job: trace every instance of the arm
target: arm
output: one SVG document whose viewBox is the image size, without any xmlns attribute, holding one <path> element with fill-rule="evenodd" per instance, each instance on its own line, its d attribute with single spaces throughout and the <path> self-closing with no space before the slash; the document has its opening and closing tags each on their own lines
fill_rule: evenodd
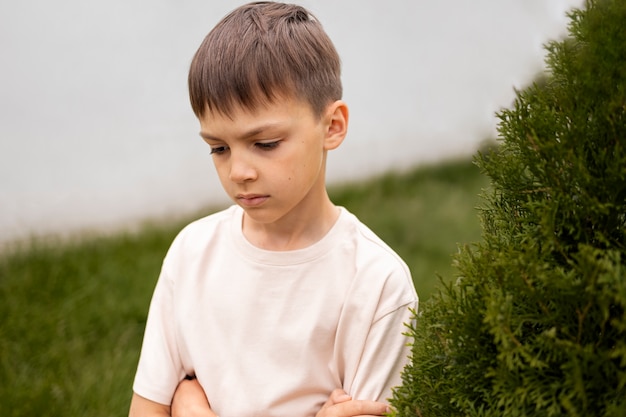
<svg viewBox="0 0 626 417">
<path fill-rule="evenodd" d="M 383 401 L 392 396 L 392 388 L 401 384 L 401 373 L 404 367 L 408 363 L 410 352 L 410 340 L 405 332 L 406 328 L 404 323 L 412 323 L 413 315 L 409 307 L 414 308 L 417 303 L 412 303 L 408 306 L 403 306 L 387 314 L 374 323 L 371 327 L 359 356 L 360 360 L 358 364 L 354 369 L 353 377 L 347 391 L 356 398 L 362 398 Z"/>
<path fill-rule="evenodd" d="M 400 383 L 400 374 L 408 358 L 410 351 L 408 336 L 401 331 L 404 327 L 404 323 L 409 323 L 413 318 L 413 314 L 406 305 L 380 318 L 371 328 L 362 351 L 360 364 L 357 368 L 351 387 L 360 398 L 384 399 L 390 396 L 392 388 Z M 363 417 L 380 416 L 390 413 L 390 409 L 388 405 L 380 401 L 354 400 L 343 389 L 335 389 L 315 417 Z M 408 304 L 412 307 L 417 308 L 417 299 L 416 301 Z"/>
<path fill-rule="evenodd" d="M 170 407 L 166 405 L 160 404 L 147 399 L 133 393 L 133 395 L 130 406 L 129 417 L 147 417 L 170 416 Z"/>
<path fill-rule="evenodd" d="M 372 401 L 360 401 L 354 400 L 341 389 L 336 389 L 331 394 L 329 398 L 317 414 L 316 417 L 328 417 L 381 416 L 385 413 L 390 412 L 388 406 L 383 403 Z M 179 385 L 175 393 L 171 409 L 172 417 L 218 417 L 211 409 L 209 402 L 202 388 L 196 379 L 184 379 Z"/>
</svg>

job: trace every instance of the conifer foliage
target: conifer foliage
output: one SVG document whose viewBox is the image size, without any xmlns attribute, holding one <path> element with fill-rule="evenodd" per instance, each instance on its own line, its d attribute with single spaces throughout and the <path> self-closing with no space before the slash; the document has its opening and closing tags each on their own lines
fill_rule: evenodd
<svg viewBox="0 0 626 417">
<path fill-rule="evenodd" d="M 413 340 L 411 363 L 404 369 L 402 385 L 396 389 L 391 402 L 399 416 L 626 416 L 626 0 L 589 0 L 582 9 L 570 11 L 569 37 L 547 44 L 546 76 L 518 93 L 513 107 L 498 113 L 500 145 L 493 151 L 477 155 L 476 162 L 491 179 L 492 189 L 486 190 L 480 215 L 483 225 L 482 241 L 460 250 L 455 259 L 459 278 L 444 286 L 423 308 L 414 327 L 408 328 Z"/>
</svg>

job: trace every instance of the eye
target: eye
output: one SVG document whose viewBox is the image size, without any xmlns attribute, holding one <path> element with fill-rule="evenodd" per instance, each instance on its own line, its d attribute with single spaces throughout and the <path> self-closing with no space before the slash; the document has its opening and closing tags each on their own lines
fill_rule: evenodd
<svg viewBox="0 0 626 417">
<path fill-rule="evenodd" d="M 274 141 L 270 142 L 256 142 L 254 146 L 264 151 L 269 151 L 274 149 L 278 147 L 280 142 L 281 141 Z"/>
<path fill-rule="evenodd" d="M 229 148 L 226 146 L 213 146 L 215 147 L 211 147 L 210 155 L 221 155 L 226 152 Z"/>
</svg>

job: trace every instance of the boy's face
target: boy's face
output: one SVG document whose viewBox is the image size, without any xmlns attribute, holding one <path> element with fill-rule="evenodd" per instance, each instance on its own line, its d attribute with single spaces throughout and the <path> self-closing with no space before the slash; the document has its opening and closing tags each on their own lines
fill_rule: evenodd
<svg viewBox="0 0 626 417">
<path fill-rule="evenodd" d="M 200 120 L 201 135 L 211 148 L 214 163 L 223 188 L 232 199 L 245 210 L 246 214 L 254 221 L 265 224 L 274 223 L 289 219 L 306 220 L 307 215 L 313 215 L 327 197 L 325 187 L 325 167 L 326 151 L 337 147 L 343 139 L 347 125 L 347 109 L 342 102 L 336 102 L 328 106 L 326 113 L 320 118 L 315 117 L 309 105 L 298 100 L 278 98 L 272 103 L 253 111 L 239 107 L 229 116 L 208 111 Z M 339 126 L 345 116 L 345 126 Z"/>
</svg>

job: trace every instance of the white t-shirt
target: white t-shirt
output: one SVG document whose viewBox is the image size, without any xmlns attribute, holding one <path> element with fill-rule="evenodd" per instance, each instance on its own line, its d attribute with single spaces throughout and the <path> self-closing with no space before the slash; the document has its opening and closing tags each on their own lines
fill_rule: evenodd
<svg viewBox="0 0 626 417">
<path fill-rule="evenodd" d="M 391 396 L 391 387 L 400 385 L 400 374 L 410 354 L 405 324 L 413 318 L 409 308 L 417 309 L 417 297 L 407 265 L 382 240 L 343 207 L 336 223 L 323 239 L 306 248 L 292 251 L 269 251 L 258 248 L 247 241 L 241 230 L 243 211 L 238 205 L 233 207 L 191 223 L 176 237 L 165 259 L 150 307 L 140 360 L 133 388 L 138 395 L 163 404 L 170 404 L 177 385 L 186 375 L 195 375 L 205 391 L 213 410 L 222 417 L 277 416 L 294 417 L 315 416 L 334 388 L 342 388 L 356 399 L 385 400 Z"/>
</svg>

